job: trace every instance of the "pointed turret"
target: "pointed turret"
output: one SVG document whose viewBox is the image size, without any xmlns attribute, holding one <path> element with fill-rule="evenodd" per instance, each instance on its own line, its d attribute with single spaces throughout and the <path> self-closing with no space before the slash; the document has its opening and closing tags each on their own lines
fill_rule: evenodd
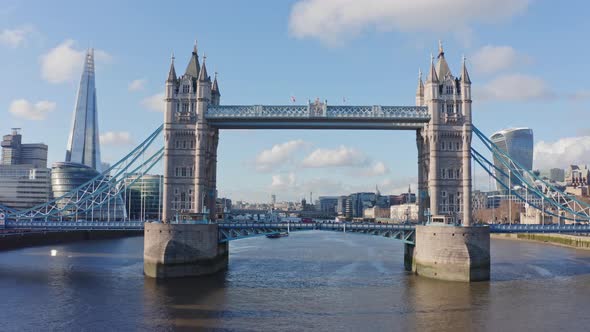
<svg viewBox="0 0 590 332">
<path fill-rule="evenodd" d="M 197 42 L 196 40 L 194 46 L 191 57 L 186 69 L 185 74 L 186 75 L 193 77 L 195 79 L 199 76 L 200 68 L 198 57 L 197 46 Z"/>
<path fill-rule="evenodd" d="M 214 74 L 214 79 L 212 87 L 212 94 L 220 96 L 220 93 L 218 85 L 217 76 L 218 73 L 216 71 Z"/>
<path fill-rule="evenodd" d="M 427 80 L 427 83 L 438 83 L 439 81 L 437 73 L 435 69 L 434 62 L 434 58 L 431 54 L 431 60 L 429 72 Z"/>
<path fill-rule="evenodd" d="M 467 70 L 466 63 L 466 58 L 467 57 L 463 56 L 462 67 L 461 78 L 461 82 L 465 84 L 471 84 L 471 81 Z"/>
<path fill-rule="evenodd" d="M 175 82 L 177 78 L 174 65 L 174 55 L 172 52 L 170 68 L 169 73 L 167 80 L 169 82 Z"/>
<path fill-rule="evenodd" d="M 423 96 L 424 94 L 424 86 L 422 78 L 422 72 L 420 68 L 419 71 L 419 75 L 418 84 L 416 92 L 416 96 Z"/>
<path fill-rule="evenodd" d="M 451 74 L 450 69 L 446 60 L 444 56 L 444 51 L 443 46 L 441 41 L 439 41 L 439 53 L 437 57 L 438 61 L 436 66 L 436 70 L 439 78 L 442 80 L 449 74 Z"/>
<path fill-rule="evenodd" d="M 204 82 L 206 81 L 210 81 L 210 78 L 207 73 L 206 66 L 206 56 L 204 56 L 203 59 L 202 67 L 200 69 L 198 80 Z"/>
<path fill-rule="evenodd" d="M 219 90 L 217 76 L 217 72 L 215 72 L 214 75 L 214 80 L 212 84 L 211 95 L 212 93 L 212 104 L 217 105 L 221 104 L 220 103 L 220 97 L 221 95 Z"/>
</svg>

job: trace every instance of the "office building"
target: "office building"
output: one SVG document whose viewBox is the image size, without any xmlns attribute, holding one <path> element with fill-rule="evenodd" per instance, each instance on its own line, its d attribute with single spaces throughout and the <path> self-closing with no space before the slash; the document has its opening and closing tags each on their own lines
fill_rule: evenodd
<svg viewBox="0 0 590 332">
<path fill-rule="evenodd" d="M 27 209 L 47 202 L 51 199 L 50 170 L 46 168 L 36 168 L 31 165 L 0 165 L 0 204 L 10 208 L 18 210 Z"/>
<path fill-rule="evenodd" d="M 506 164 L 511 165 L 507 158 L 494 155 L 494 165 L 503 172 L 495 171 L 498 178 L 497 185 L 497 190 L 504 192 L 509 190 L 503 185 L 515 187 L 523 184 L 517 177 L 523 176 L 524 172 L 532 170 L 533 156 L 533 131 L 529 128 L 512 128 L 502 130 L 495 133 L 491 136 L 491 141 L 503 152 L 520 165 L 523 169 L 518 171 L 519 174 L 512 174 Z"/>
<path fill-rule="evenodd" d="M 565 170 L 560 168 L 551 168 L 549 171 L 549 179 L 554 182 L 564 182 L 565 180 Z"/>
<path fill-rule="evenodd" d="M 125 189 L 123 196 L 128 214 L 131 220 L 161 220 L 162 189 L 163 177 L 160 175 L 152 175 L 146 174 L 141 177 L 134 175 L 128 176 L 125 180 Z"/>
<path fill-rule="evenodd" d="M 65 161 L 72 163 L 77 163 L 85 165 L 101 172 L 102 168 L 100 153 L 98 119 L 95 80 L 94 55 L 94 49 L 89 49 L 85 58 L 84 68 L 82 73 L 77 95 L 76 103 L 73 115 L 72 126 L 68 142 Z"/>
<path fill-rule="evenodd" d="M 319 210 L 324 213 L 332 215 L 336 215 L 337 205 L 338 207 L 339 197 L 337 196 L 320 196 L 319 199 Z"/>
<path fill-rule="evenodd" d="M 28 144 L 22 144 L 22 136 L 20 133 L 20 128 L 12 128 L 12 133 L 8 135 L 4 135 L 1 143 L 2 151 L 2 165 L 30 165 L 34 168 L 47 168 L 47 160 L 48 146 L 42 143 Z"/>
<path fill-rule="evenodd" d="M 4 136 L 1 143 L 2 151 L 2 158 L 0 166 L 0 204 L 13 209 L 19 210 L 31 208 L 37 205 L 45 203 L 51 199 L 52 195 L 50 181 L 50 171 L 47 167 L 47 153 L 48 149 L 47 145 L 41 143 L 27 144 L 22 144 L 22 136 L 19 132 L 19 128 L 13 128 L 12 133 Z"/>
</svg>

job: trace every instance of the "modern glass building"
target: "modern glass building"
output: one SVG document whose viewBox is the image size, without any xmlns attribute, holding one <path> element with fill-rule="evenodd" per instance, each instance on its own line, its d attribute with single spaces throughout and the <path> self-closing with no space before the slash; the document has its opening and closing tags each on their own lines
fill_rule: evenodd
<svg viewBox="0 0 590 332">
<path fill-rule="evenodd" d="M 524 170 L 532 171 L 533 163 L 533 131 L 529 128 L 513 128 L 501 130 L 495 133 L 491 136 L 491 141 L 500 149 L 521 165 L 523 169 L 520 170 L 521 176 Z M 506 192 L 507 190 L 500 182 L 513 186 L 522 185 L 516 174 L 510 174 L 510 180 L 506 174 L 509 174 L 508 167 L 503 163 L 502 157 L 494 156 L 494 165 L 503 171 L 506 175 L 496 171 L 496 175 L 499 180 L 497 183 L 497 191 Z"/>
<path fill-rule="evenodd" d="M 100 152 L 96 94 L 95 80 L 94 53 L 93 49 L 89 49 L 87 53 L 77 95 L 76 103 L 72 122 L 72 126 L 68 142 L 66 156 L 66 162 L 72 162 L 86 165 L 100 172 L 102 167 Z"/>
<path fill-rule="evenodd" d="M 125 201 L 126 207 L 129 212 L 129 218 L 132 220 L 161 220 L 162 203 L 163 176 L 159 175 L 149 175 L 147 174 L 138 179 L 138 175 L 130 175 L 125 180 L 125 191 L 123 194 Z"/>
<path fill-rule="evenodd" d="M 21 165 L 0 165 L 0 204 L 13 209 L 18 210 L 27 209 L 45 203 L 51 199 L 50 170 L 46 168 L 36 168 L 29 164 Z"/>
<path fill-rule="evenodd" d="M 65 197 L 57 201 L 57 205 L 62 209 L 68 201 L 76 193 L 68 194 L 94 178 L 100 174 L 97 170 L 83 164 L 66 162 L 57 162 L 53 164 L 51 172 L 51 185 L 54 197 L 57 199 L 63 196 Z M 90 203 L 78 206 L 78 211 L 70 211 L 77 215 L 77 219 L 105 221 L 120 221 L 128 218 L 127 217 L 124 203 L 120 196 L 116 197 L 104 202 L 101 207 L 96 204 L 94 209 Z M 74 215 L 72 219 L 76 218 Z"/>
</svg>

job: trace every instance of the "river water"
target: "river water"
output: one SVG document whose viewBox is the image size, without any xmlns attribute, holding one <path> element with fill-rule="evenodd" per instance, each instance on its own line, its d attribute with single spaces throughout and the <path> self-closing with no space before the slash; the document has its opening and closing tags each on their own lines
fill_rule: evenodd
<svg viewBox="0 0 590 332">
<path fill-rule="evenodd" d="M 374 236 L 316 231 L 294 233 L 282 239 L 251 238 L 231 242 L 229 269 L 212 277 L 161 281 L 144 278 L 142 271 L 143 237 L 112 240 L 93 241 L 0 252 L 0 331 L 133 331 L 137 330 L 292 331 L 310 330 L 331 331 L 566 331 L 590 330 L 590 252 L 540 244 L 507 240 L 492 240 L 492 281 L 469 284 L 437 281 L 411 275 L 403 270 L 403 245 L 399 241 Z"/>
</svg>

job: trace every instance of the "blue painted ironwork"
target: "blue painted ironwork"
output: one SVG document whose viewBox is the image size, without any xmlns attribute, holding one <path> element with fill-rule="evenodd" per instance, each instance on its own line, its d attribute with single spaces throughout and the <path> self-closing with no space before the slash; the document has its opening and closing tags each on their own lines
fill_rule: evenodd
<svg viewBox="0 0 590 332">
<path fill-rule="evenodd" d="M 123 184 L 127 177 L 131 175 L 135 176 L 134 181 L 138 180 L 161 160 L 163 156 L 163 148 L 159 149 L 149 157 L 141 159 L 147 152 L 163 129 L 163 125 L 157 129 L 145 140 L 128 154 L 108 169 L 72 191 L 62 196 L 48 202 L 25 210 L 11 211 L 5 215 L 7 220 L 57 220 L 61 221 L 65 218 L 77 216 L 111 204 L 114 199 L 118 198 L 124 188 Z"/>
<path fill-rule="evenodd" d="M 476 136 L 493 155 L 512 173 L 508 174 L 476 150 L 472 148 L 472 157 L 481 167 L 501 185 L 508 190 L 510 185 L 503 182 L 497 174 L 498 172 L 508 179 L 511 175 L 518 179 L 523 185 L 526 191 L 541 199 L 543 204 L 539 205 L 529 201 L 524 197 L 516 192 L 511 193 L 516 197 L 530 206 L 548 215 L 562 219 L 576 222 L 583 221 L 590 221 L 590 204 L 579 200 L 574 196 L 563 192 L 552 185 L 521 165 L 498 147 L 477 128 L 473 126 L 473 131 Z M 538 188 L 539 183 L 547 189 L 545 191 Z M 570 215 L 561 215 L 561 211 L 569 213 Z M 552 211 L 550 208 L 557 210 L 559 212 Z"/>
<path fill-rule="evenodd" d="M 5 226 L 6 229 L 14 229 L 42 231 L 81 231 L 104 230 L 124 231 L 133 230 L 139 231 L 144 229 L 144 223 L 140 221 L 117 221 L 113 222 L 95 221 L 36 221 L 27 220 L 21 221 L 7 220 Z"/>
<path fill-rule="evenodd" d="M 313 105 L 229 105 L 209 106 L 206 115 L 206 119 L 244 118 L 248 119 L 253 118 L 259 119 L 270 118 L 296 119 L 307 118 L 328 118 L 332 119 L 347 118 L 368 118 L 392 120 L 405 119 L 411 119 L 417 121 L 429 122 L 430 118 L 427 107 L 417 106 L 326 106 L 321 109 L 314 109 Z"/>
<path fill-rule="evenodd" d="M 558 225 L 548 225 L 526 224 L 489 224 L 491 234 L 492 233 L 553 233 L 582 234 L 586 234 L 590 233 L 590 224 L 586 224 Z"/>
<path fill-rule="evenodd" d="M 356 129 L 414 129 L 423 127 L 430 119 L 427 107 L 419 106 L 329 106 L 316 102 L 315 104 L 303 105 L 229 105 L 209 106 L 205 116 L 212 125 L 221 128 L 238 128 L 242 127 L 253 128 L 319 128 L 328 129 L 333 128 Z"/>
</svg>

